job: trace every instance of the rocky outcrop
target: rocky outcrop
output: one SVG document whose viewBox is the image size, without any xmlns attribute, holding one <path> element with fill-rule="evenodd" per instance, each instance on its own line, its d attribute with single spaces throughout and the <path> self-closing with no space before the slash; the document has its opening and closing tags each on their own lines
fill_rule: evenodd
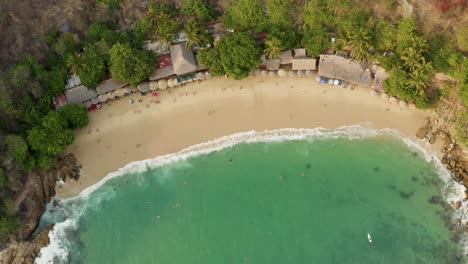
<svg viewBox="0 0 468 264">
<path fill-rule="evenodd" d="M 56 182 L 60 180 L 65 181 L 67 178 L 78 179 L 79 175 L 79 168 L 76 164 L 76 159 L 71 155 L 60 157 L 53 167 L 47 171 L 33 171 L 29 173 L 27 180 L 21 192 L 17 197 L 15 204 L 15 213 L 19 213 L 22 217 L 23 221 L 18 237 L 20 241 L 28 239 L 35 230 L 44 211 L 46 203 L 50 201 L 53 196 L 55 196 L 55 190 Z"/>
<path fill-rule="evenodd" d="M 32 239 L 28 241 L 24 241 L 20 242 L 13 241 L 9 244 L 7 248 L 0 253 L 0 264 L 32 264 L 39 253 L 41 248 L 46 246 L 50 243 L 48 234 L 53 227 L 52 225 L 43 230 Z"/>
</svg>

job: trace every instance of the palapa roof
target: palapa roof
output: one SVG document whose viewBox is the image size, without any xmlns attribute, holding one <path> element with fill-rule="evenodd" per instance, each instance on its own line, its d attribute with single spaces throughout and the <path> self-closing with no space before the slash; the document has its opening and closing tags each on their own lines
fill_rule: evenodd
<svg viewBox="0 0 468 264">
<path fill-rule="evenodd" d="M 366 71 L 367 66 L 353 60 L 346 59 L 342 57 L 334 55 L 324 55 L 320 55 L 319 68 L 318 75 L 323 76 L 328 78 L 339 79 L 347 81 L 352 83 L 365 85 L 369 85 L 370 79 L 370 71 Z"/>
<path fill-rule="evenodd" d="M 172 65 L 167 67 L 161 68 L 156 68 L 153 72 L 149 77 L 150 80 L 157 80 L 159 79 L 166 78 L 175 74 L 174 71 L 174 66 Z"/>
<path fill-rule="evenodd" d="M 292 59 L 292 69 L 295 70 L 315 70 L 316 68 L 316 60 L 315 58 L 307 57 L 296 57 Z"/>
<path fill-rule="evenodd" d="M 388 78 L 389 76 L 389 75 L 385 70 L 384 68 L 380 67 L 378 67 L 375 74 L 375 78 L 372 89 L 379 91 L 384 91 L 383 84 L 384 80 Z"/>
<path fill-rule="evenodd" d="M 192 51 L 185 48 L 185 41 L 184 43 L 180 43 L 175 45 L 170 46 L 171 58 L 173 64 L 174 72 L 177 75 L 181 75 L 196 71 L 197 70 L 197 66 L 194 55 Z"/>
<path fill-rule="evenodd" d="M 278 70 L 280 66 L 280 59 L 268 59 L 270 60 L 266 60 L 265 65 L 266 65 L 266 69 L 269 70 Z"/>
<path fill-rule="evenodd" d="M 297 48 L 299 49 L 295 49 L 294 52 L 294 57 L 306 57 L 306 50 L 303 48 Z"/>
<path fill-rule="evenodd" d="M 280 60 L 280 64 L 282 65 L 287 64 L 291 64 L 292 62 L 292 51 L 290 50 L 286 51 L 285 51 L 281 53 Z"/>
<path fill-rule="evenodd" d="M 125 86 L 129 84 L 121 82 L 112 79 L 108 79 L 100 83 L 96 88 L 96 93 L 99 95 L 103 94 L 116 90 Z"/>
<path fill-rule="evenodd" d="M 98 96 L 95 90 L 89 89 L 83 85 L 80 85 L 75 87 L 65 90 L 65 95 L 69 103 L 81 103 L 83 102 L 94 98 Z"/>
</svg>

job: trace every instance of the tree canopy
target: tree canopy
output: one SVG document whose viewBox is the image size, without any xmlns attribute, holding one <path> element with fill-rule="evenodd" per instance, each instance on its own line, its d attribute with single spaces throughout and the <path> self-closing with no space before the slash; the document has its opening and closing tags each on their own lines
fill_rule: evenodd
<svg viewBox="0 0 468 264">
<path fill-rule="evenodd" d="M 65 120 L 67 123 L 67 127 L 73 129 L 85 127 L 88 123 L 89 119 L 88 114 L 86 107 L 82 104 L 67 104 L 59 109 L 59 111 L 61 118 Z"/>
<path fill-rule="evenodd" d="M 253 30 L 257 32 L 264 30 L 266 26 L 266 22 L 264 14 L 263 6 L 259 0 L 234 0 L 228 8 L 226 15 L 225 13 L 224 22 L 228 28 L 232 28 L 238 31 L 242 31 Z"/>
<path fill-rule="evenodd" d="M 110 72 L 113 79 L 129 83 L 133 86 L 135 86 L 148 77 L 149 74 L 154 70 L 155 62 L 155 57 L 153 52 L 135 48 L 127 43 L 123 44 L 117 43 L 110 50 Z"/>
<path fill-rule="evenodd" d="M 215 74 L 222 74 L 224 73 L 236 79 L 241 79 L 248 76 L 249 72 L 260 65 L 261 61 L 260 60 L 261 50 L 256 41 L 250 34 L 241 32 L 236 32 L 232 34 L 224 36 L 218 44 L 213 49 L 200 52 L 198 56 L 199 61 L 209 68 L 209 70 Z"/>
<path fill-rule="evenodd" d="M 218 13 L 208 1 L 204 0 L 184 0 L 181 10 L 184 14 L 196 17 L 199 21 L 208 21 L 214 19 L 218 14 Z"/>
</svg>

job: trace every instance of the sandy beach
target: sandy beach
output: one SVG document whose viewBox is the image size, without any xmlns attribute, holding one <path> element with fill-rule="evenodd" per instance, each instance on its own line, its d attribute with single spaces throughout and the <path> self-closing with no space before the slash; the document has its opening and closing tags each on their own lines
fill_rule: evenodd
<svg viewBox="0 0 468 264">
<path fill-rule="evenodd" d="M 157 92 L 159 97 L 145 96 L 135 94 L 103 104 L 103 108 L 90 114 L 90 121 L 88 127 L 75 131 L 75 142 L 67 150 L 75 155 L 82 169 L 79 181 L 69 180 L 62 186 L 56 188 L 59 196 L 63 198 L 74 196 L 87 187 L 98 182 L 109 173 L 115 171 L 131 162 L 177 152 L 187 147 L 235 133 L 254 130 L 259 131 L 282 128 L 309 128 L 322 127 L 331 129 L 347 125 L 359 125 L 370 128 L 390 128 L 398 130 L 406 137 L 413 138 L 418 128 L 424 124 L 427 112 L 400 107 L 378 97 L 369 96 L 370 88 L 358 86 L 353 90 L 316 82 L 313 78 L 284 78 L 252 77 L 239 81 L 220 77 L 216 77 L 199 83 L 195 82 L 181 87 Z M 136 101 L 133 105 L 128 101 L 132 98 Z"/>
</svg>

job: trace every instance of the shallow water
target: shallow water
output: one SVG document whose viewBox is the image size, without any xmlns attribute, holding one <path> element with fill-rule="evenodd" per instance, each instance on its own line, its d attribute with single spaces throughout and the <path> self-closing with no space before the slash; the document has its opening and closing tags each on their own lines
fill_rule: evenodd
<svg viewBox="0 0 468 264">
<path fill-rule="evenodd" d="M 243 144 L 219 151 L 190 158 L 142 173 L 125 175 L 109 181 L 83 201 L 74 200 L 61 202 L 61 208 L 51 212 L 51 220 L 46 216 L 44 221 L 58 221 L 60 217 L 66 218 L 67 212 L 85 209 L 75 230 L 64 233 L 62 238 L 69 253 L 67 262 L 80 263 L 326 263 L 464 263 L 459 258 L 460 246 L 451 240 L 451 234 L 444 220 L 451 213 L 439 204 L 429 203 L 431 197 L 441 195 L 441 183 L 434 165 L 425 161 L 419 152 L 410 149 L 398 139 L 386 136 L 358 139 L 322 139 Z M 372 235 L 373 243 L 368 242 L 367 233 Z"/>
</svg>

